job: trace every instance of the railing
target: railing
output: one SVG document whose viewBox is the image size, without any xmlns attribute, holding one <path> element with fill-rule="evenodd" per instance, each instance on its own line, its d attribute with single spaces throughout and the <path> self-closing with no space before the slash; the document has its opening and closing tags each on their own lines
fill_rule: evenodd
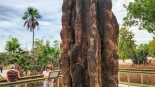
<svg viewBox="0 0 155 87">
<path fill-rule="evenodd" d="M 20 77 L 19 80 L 23 80 L 36 78 L 42 78 L 42 75 L 36 75 L 32 76 Z M 7 81 L 5 80 L 0 80 L 0 83 L 5 82 Z"/>
<path fill-rule="evenodd" d="M 119 84 L 125 84 L 129 86 L 127 87 L 130 87 L 130 85 L 139 86 L 154 87 L 155 87 L 155 85 L 148 85 L 143 83 L 143 75 L 155 75 L 155 70 L 143 69 L 144 70 L 132 69 L 119 69 L 118 76 Z M 22 77 L 18 80 L 20 81 L 9 83 L 5 81 L 7 80 L 4 80 L 0 81 L 0 87 L 6 87 L 12 85 L 17 85 L 19 86 L 18 87 L 21 87 L 18 85 L 23 84 L 25 84 L 25 87 L 27 87 L 27 83 L 32 83 L 44 81 L 44 80 L 48 78 L 44 78 L 40 75 L 35 75 L 37 76 Z M 130 77 L 129 79 L 130 74 L 138 74 L 140 75 L 141 83 L 131 83 L 130 81 Z M 127 75 L 127 82 L 122 82 L 120 79 L 120 74 L 123 73 Z M 59 78 L 61 78 L 61 75 L 59 75 L 55 77 L 50 77 L 47 79 L 57 79 L 57 87 L 59 87 Z"/>
<path fill-rule="evenodd" d="M 35 79 L 31 79 L 25 80 L 20 80 L 16 82 L 6 83 L 8 82 L 2 83 L 1 82 L 0 87 L 7 87 L 13 85 L 18 85 L 15 87 L 20 87 L 21 84 L 24 84 L 25 87 L 27 87 L 27 83 L 31 83 L 40 82 L 45 80 L 45 78 L 39 78 Z"/>
<path fill-rule="evenodd" d="M 21 84 L 25 86 L 23 87 L 28 87 L 27 84 L 30 83 L 34 83 L 35 85 L 36 82 L 43 83 L 44 80 L 46 79 L 50 80 L 48 79 L 57 79 L 57 87 L 59 87 L 59 78 L 61 78 L 60 71 L 56 70 L 57 71 L 52 71 L 49 76 L 48 78 L 43 78 L 43 76 L 41 75 L 31 76 L 18 78 L 20 79 L 16 82 L 13 82 L 9 83 L 5 81 L 7 80 L 1 80 L 0 83 L 0 87 L 7 87 L 12 85 L 16 85 L 16 87 L 20 87 Z M 40 86 L 36 86 L 38 87 L 42 87 L 42 85 L 38 85 Z"/>
<path fill-rule="evenodd" d="M 118 76 L 119 84 L 125 84 L 129 86 L 127 87 L 130 87 L 130 85 L 141 86 L 151 87 L 155 87 L 155 85 L 149 85 L 142 83 L 144 82 L 143 79 L 143 75 L 155 75 L 155 70 L 145 69 L 142 70 L 138 69 L 119 69 Z M 139 74 L 140 75 L 141 83 L 137 84 L 139 83 L 131 83 L 130 81 L 130 77 L 129 79 L 130 74 Z M 122 82 L 120 79 L 120 74 L 123 73 L 127 75 L 127 82 Z"/>
</svg>

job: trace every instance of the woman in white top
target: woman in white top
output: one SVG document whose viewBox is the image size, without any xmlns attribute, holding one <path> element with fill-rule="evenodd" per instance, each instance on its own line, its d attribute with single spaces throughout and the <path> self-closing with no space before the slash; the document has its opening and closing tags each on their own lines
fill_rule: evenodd
<svg viewBox="0 0 155 87">
<path fill-rule="evenodd" d="M 43 87 L 53 87 L 53 83 L 54 79 L 50 79 L 52 80 L 45 80 L 44 83 Z M 45 70 L 44 72 L 43 70 L 43 74 L 42 74 L 44 78 L 48 78 L 50 71 L 51 71 L 49 66 L 47 66 Z"/>
</svg>

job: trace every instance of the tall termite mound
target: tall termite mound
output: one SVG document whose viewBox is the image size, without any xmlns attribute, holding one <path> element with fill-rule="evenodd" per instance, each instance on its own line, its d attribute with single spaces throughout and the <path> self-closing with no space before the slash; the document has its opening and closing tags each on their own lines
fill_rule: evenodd
<svg viewBox="0 0 155 87">
<path fill-rule="evenodd" d="M 118 78 L 117 80 L 118 68 L 117 40 L 118 36 L 119 28 L 116 18 L 111 10 L 112 9 L 112 5 L 111 0 L 63 0 L 62 13 L 62 24 L 61 37 L 62 41 L 61 46 L 61 53 L 60 64 L 62 75 L 63 75 L 62 80 L 62 87 L 118 87 Z"/>
</svg>

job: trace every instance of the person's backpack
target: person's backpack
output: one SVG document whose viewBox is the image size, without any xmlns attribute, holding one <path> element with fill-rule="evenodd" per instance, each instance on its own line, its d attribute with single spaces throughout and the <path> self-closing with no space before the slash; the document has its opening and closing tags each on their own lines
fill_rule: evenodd
<svg viewBox="0 0 155 87">
<path fill-rule="evenodd" d="M 10 70 L 7 72 L 8 78 L 8 80 L 11 82 L 16 82 L 18 79 L 18 71 L 14 70 Z"/>
</svg>

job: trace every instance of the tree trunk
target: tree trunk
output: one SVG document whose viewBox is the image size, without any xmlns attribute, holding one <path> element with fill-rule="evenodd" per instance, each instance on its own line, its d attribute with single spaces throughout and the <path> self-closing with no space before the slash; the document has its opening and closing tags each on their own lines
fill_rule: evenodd
<svg viewBox="0 0 155 87">
<path fill-rule="evenodd" d="M 33 32 L 32 39 L 32 52 L 34 63 L 34 74 L 36 74 L 36 61 L 34 51 L 34 29 L 31 31 Z"/>
<path fill-rule="evenodd" d="M 32 47 L 33 59 L 34 57 L 34 28 L 33 30 L 32 41 Z"/>
<path fill-rule="evenodd" d="M 117 46 L 117 42 L 119 27 L 116 18 L 111 10 L 112 9 L 112 5 L 111 0 L 65 0 L 63 1 L 62 12 L 63 12 L 62 17 L 62 24 L 61 37 L 62 41 L 61 46 L 61 54 L 60 65 L 63 77 L 62 78 L 62 87 L 118 87 L 118 81 L 117 77 L 118 71 L 118 61 Z"/>
</svg>

